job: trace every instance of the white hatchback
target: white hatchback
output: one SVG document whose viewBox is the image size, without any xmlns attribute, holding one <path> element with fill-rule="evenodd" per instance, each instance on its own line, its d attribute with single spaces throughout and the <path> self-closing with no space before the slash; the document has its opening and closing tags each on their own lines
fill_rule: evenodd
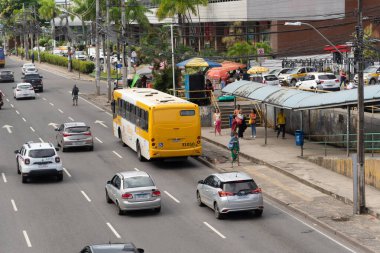
<svg viewBox="0 0 380 253">
<path fill-rule="evenodd" d="M 20 98 L 31 98 L 35 99 L 36 96 L 35 93 L 33 86 L 29 83 L 18 83 L 16 87 L 14 87 L 13 95 L 16 100 Z"/>
<path fill-rule="evenodd" d="M 340 82 L 338 77 L 332 73 L 320 73 L 314 72 L 316 73 L 309 73 L 305 76 L 303 80 L 297 82 L 296 85 L 299 89 L 317 89 L 335 91 L 339 91 L 340 89 Z"/>
<path fill-rule="evenodd" d="M 22 74 L 25 74 L 26 69 L 28 68 L 35 67 L 34 63 L 26 63 L 25 64 L 24 63 L 22 67 L 21 71 L 22 69 Z"/>
<path fill-rule="evenodd" d="M 34 67 L 29 67 L 25 69 L 24 72 L 25 75 L 32 74 L 38 74 L 38 70 Z"/>
</svg>

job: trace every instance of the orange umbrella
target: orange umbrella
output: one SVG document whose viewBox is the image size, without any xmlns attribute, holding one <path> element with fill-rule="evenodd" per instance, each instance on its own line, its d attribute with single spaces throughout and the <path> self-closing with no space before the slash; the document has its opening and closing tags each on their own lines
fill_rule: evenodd
<svg viewBox="0 0 380 253">
<path fill-rule="evenodd" d="M 222 79 L 227 80 L 229 76 L 229 72 L 228 74 L 229 69 L 228 68 L 220 67 L 216 67 L 211 69 L 206 73 L 207 78 L 212 79 Z"/>
<path fill-rule="evenodd" d="M 229 71 L 236 70 L 240 68 L 242 69 L 246 67 L 246 65 L 244 64 L 234 62 L 230 61 L 226 61 L 222 62 L 222 64 L 223 69 L 224 68 L 228 68 Z"/>
</svg>

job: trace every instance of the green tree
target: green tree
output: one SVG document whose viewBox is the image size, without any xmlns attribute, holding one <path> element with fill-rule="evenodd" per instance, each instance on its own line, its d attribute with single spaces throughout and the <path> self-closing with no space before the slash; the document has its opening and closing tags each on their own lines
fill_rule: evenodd
<svg viewBox="0 0 380 253">
<path fill-rule="evenodd" d="M 251 55 L 255 53 L 255 46 L 245 41 L 240 41 L 236 42 L 228 48 L 227 55 L 231 57 L 237 57 L 241 63 L 243 63 L 245 58 L 249 55 Z"/>
<path fill-rule="evenodd" d="M 238 21 L 237 22 L 233 22 L 229 27 L 229 33 L 230 35 L 223 38 L 222 37 L 222 41 L 226 46 L 228 48 L 235 44 L 237 42 L 243 41 L 244 39 L 243 34 L 244 32 L 242 28 L 242 22 Z"/>
<path fill-rule="evenodd" d="M 55 22 L 54 18 L 60 14 L 60 10 L 57 7 L 55 0 L 38 0 L 41 6 L 38 10 L 40 17 L 48 21 L 52 21 L 52 37 L 54 41 L 55 39 Z"/>
</svg>

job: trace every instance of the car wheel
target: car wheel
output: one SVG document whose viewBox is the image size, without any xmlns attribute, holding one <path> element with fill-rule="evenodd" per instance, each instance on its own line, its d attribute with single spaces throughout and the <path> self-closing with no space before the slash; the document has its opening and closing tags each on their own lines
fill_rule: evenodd
<svg viewBox="0 0 380 253">
<path fill-rule="evenodd" d="M 297 82 L 296 79 L 292 79 L 290 83 L 290 86 L 295 86 Z"/>
<path fill-rule="evenodd" d="M 156 213 L 160 213 L 161 211 L 161 206 L 154 209 L 155 214 Z"/>
<path fill-rule="evenodd" d="M 137 157 L 139 161 L 144 161 L 144 158 L 141 153 L 141 148 L 139 142 L 137 142 L 136 147 Z"/>
<path fill-rule="evenodd" d="M 63 181 L 63 174 L 59 174 L 58 176 L 57 174 L 57 181 L 60 181 L 58 182 Z"/>
<path fill-rule="evenodd" d="M 124 147 L 128 146 L 123 142 L 123 140 L 120 128 L 118 130 L 118 136 L 121 142 L 122 142 L 122 146 Z"/>
<path fill-rule="evenodd" d="M 116 202 L 116 204 L 118 208 L 118 215 L 124 215 L 125 213 L 125 211 L 121 209 L 118 202 Z"/>
<path fill-rule="evenodd" d="M 22 173 L 22 183 L 27 183 L 28 177 L 26 176 Z"/>
<path fill-rule="evenodd" d="M 202 203 L 201 197 L 198 191 L 197 191 L 196 196 L 197 198 L 197 202 L 199 206 L 204 206 L 203 201 Z"/>
<path fill-rule="evenodd" d="M 110 204 L 112 203 L 112 199 L 109 197 L 107 190 L 105 192 L 106 198 L 106 202 Z"/>
<path fill-rule="evenodd" d="M 215 203 L 214 206 L 214 214 L 216 219 L 222 219 L 223 217 L 223 215 L 221 214 L 217 203 Z"/>
<path fill-rule="evenodd" d="M 62 152 L 66 152 L 67 150 L 67 148 L 63 147 L 62 148 Z"/>
<path fill-rule="evenodd" d="M 41 89 L 38 91 L 43 92 L 43 88 L 39 88 Z"/>
<path fill-rule="evenodd" d="M 254 212 L 257 217 L 261 217 L 263 213 L 263 209 L 258 209 L 260 210 L 255 210 Z"/>
<path fill-rule="evenodd" d="M 89 151 L 93 151 L 94 150 L 94 146 L 90 146 L 88 149 Z"/>
<path fill-rule="evenodd" d="M 20 174 L 21 174 L 21 173 L 18 160 L 16 160 L 17 168 L 17 173 Z"/>
</svg>

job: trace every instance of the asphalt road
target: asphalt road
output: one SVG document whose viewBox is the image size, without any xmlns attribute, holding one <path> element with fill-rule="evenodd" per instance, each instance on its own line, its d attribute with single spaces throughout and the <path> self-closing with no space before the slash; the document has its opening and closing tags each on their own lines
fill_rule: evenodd
<svg viewBox="0 0 380 253">
<path fill-rule="evenodd" d="M 193 159 L 180 162 L 139 162 L 134 152 L 124 146 L 112 135 L 112 116 L 108 113 L 80 97 L 78 108 L 71 105 L 71 89 L 74 81 L 40 69 L 40 74 L 44 75 L 44 93 L 39 93 L 35 100 L 13 100 L 12 83 L 1 83 L 0 88 L 6 95 L 5 105 L 0 112 L 0 253 L 33 252 L 38 253 L 51 252 L 60 253 L 77 252 L 88 244 L 131 241 L 148 252 L 164 253 L 195 252 L 274 252 L 354 252 L 355 248 L 329 234 L 329 232 L 317 230 L 310 224 L 285 209 L 267 201 L 262 218 L 257 218 L 250 214 L 234 214 L 223 220 L 216 220 L 211 209 L 197 206 L 195 196 L 196 182 L 214 171 Z M 21 184 L 21 176 L 17 174 L 14 151 L 27 141 L 47 141 L 56 144 L 55 137 L 54 124 L 71 121 L 83 121 L 90 125 L 95 139 L 95 148 L 93 152 L 77 151 L 63 153 L 59 151 L 65 169 L 64 180 L 58 183 L 53 179 L 34 180 L 27 184 Z M 163 203 L 161 214 L 149 212 L 136 212 L 121 216 L 117 215 L 117 207 L 106 203 L 104 185 L 118 171 L 135 169 L 147 171 L 154 177 L 162 193 Z M 21 62 L 7 59 L 7 68 L 15 72 L 17 82 L 21 80 Z M 77 81 L 81 93 L 93 93 L 95 89 L 94 83 Z M 102 84 L 102 92 L 106 93 L 106 86 Z M 10 126 L 10 133 L 4 125 Z"/>
</svg>

